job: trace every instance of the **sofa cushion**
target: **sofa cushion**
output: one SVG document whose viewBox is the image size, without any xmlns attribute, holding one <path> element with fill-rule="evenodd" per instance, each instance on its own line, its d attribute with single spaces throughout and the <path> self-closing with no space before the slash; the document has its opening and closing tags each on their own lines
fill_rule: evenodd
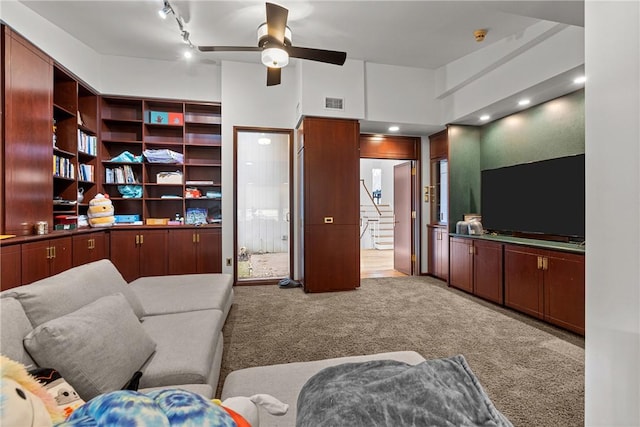
<svg viewBox="0 0 640 427">
<path fill-rule="evenodd" d="M 221 395 L 221 400 L 236 396 L 251 396 L 258 393 L 270 394 L 289 406 L 288 412 L 282 416 L 275 416 L 270 414 L 263 408 L 259 406 L 260 422 L 260 427 L 291 426 L 296 425 L 296 405 L 299 393 L 307 380 L 324 368 L 345 363 L 352 363 L 376 360 L 394 360 L 414 365 L 424 362 L 426 360 L 420 354 L 414 351 L 393 352 L 310 361 L 247 368 L 231 372 L 225 379 Z"/>
<path fill-rule="evenodd" d="M 56 275 L 37 281 L 31 284 L 11 289 L 2 293 L 19 300 L 33 327 L 72 312 L 104 296 L 122 292 L 138 318 L 142 317 L 143 309 L 136 295 L 132 291 L 116 267 L 109 260 L 105 259 L 73 268 Z"/>
<path fill-rule="evenodd" d="M 23 340 L 29 333 L 33 329 L 19 301 L 13 298 L 8 297 L 6 298 L 0 298 L 0 351 L 7 357 L 28 367 L 35 366 L 35 363 L 26 351 L 23 344 Z"/>
<path fill-rule="evenodd" d="M 72 386 L 84 400 L 88 400 L 99 394 L 120 389 L 126 384 L 135 371 L 139 370 L 155 349 L 155 343 L 146 333 L 122 293 L 103 297 L 90 304 L 64 316 L 48 321 L 37 327 L 24 338 L 25 346 L 38 365 L 55 368 Z"/>
<path fill-rule="evenodd" d="M 211 309 L 217 309 L 223 311 L 225 318 L 233 298 L 233 277 L 229 274 L 187 274 L 185 275 L 177 275 L 144 277 L 137 279 L 130 283 L 131 288 L 138 297 L 143 307 L 146 316 L 152 315 Z"/>
<path fill-rule="evenodd" d="M 215 351 L 218 344 L 218 340 L 222 340 L 221 329 L 224 321 L 220 310 L 201 310 L 199 311 L 144 317 L 142 326 L 149 335 L 157 344 L 157 350 L 142 369 L 143 374 L 140 380 L 140 388 L 167 386 L 177 384 L 207 384 L 213 367 Z"/>
</svg>

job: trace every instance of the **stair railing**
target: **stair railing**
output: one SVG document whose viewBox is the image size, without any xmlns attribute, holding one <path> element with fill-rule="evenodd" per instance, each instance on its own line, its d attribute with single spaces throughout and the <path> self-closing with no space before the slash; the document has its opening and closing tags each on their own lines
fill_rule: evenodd
<svg viewBox="0 0 640 427">
<path fill-rule="evenodd" d="M 363 178 L 360 181 L 368 196 L 376 210 L 379 216 L 382 216 L 381 212 L 374 200 L 374 199 L 371 192 L 368 189 Z"/>
</svg>

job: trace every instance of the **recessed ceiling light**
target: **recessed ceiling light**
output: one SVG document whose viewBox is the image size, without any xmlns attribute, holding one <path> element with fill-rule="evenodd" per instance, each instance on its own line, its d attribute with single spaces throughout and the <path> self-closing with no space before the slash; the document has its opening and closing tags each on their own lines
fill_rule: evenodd
<svg viewBox="0 0 640 427">
<path fill-rule="evenodd" d="M 486 121 L 490 119 L 490 115 L 482 115 L 481 117 L 480 115 L 480 120 L 482 121 Z"/>
<path fill-rule="evenodd" d="M 577 84 L 585 83 L 586 81 L 586 76 L 581 76 L 574 79 L 574 83 Z"/>
<path fill-rule="evenodd" d="M 193 56 L 191 51 L 189 50 L 185 50 L 183 56 L 184 54 L 184 57 L 188 59 L 192 57 Z"/>
<path fill-rule="evenodd" d="M 523 99 L 518 102 L 518 105 L 523 106 L 530 104 L 530 100 L 528 99 Z"/>
<path fill-rule="evenodd" d="M 390 126 L 388 129 L 389 131 L 394 132 L 399 131 L 399 126 Z"/>
</svg>

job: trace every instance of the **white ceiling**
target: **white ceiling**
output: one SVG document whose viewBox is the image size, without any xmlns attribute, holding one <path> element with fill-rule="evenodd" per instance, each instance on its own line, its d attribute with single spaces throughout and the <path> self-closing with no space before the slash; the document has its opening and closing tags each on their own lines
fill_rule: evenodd
<svg viewBox="0 0 640 427">
<path fill-rule="evenodd" d="M 346 51 L 349 58 L 379 63 L 435 69 L 507 37 L 516 37 L 528 27 L 540 21 L 545 20 L 580 26 L 584 25 L 584 1 L 333 1 L 273 0 L 290 11 L 288 23 L 293 33 L 293 45 L 297 46 Z M 25 5 L 101 54 L 180 61 L 185 48 L 175 18 L 160 19 L 157 12 L 162 6 L 162 0 L 89 1 L 21 0 Z M 256 27 L 266 19 L 264 1 L 169 0 L 172 6 L 181 17 L 194 45 L 219 45 L 256 46 Z M 209 63 L 228 59 L 260 63 L 258 52 L 239 53 L 196 52 L 191 60 Z M 480 28 L 489 30 L 483 43 L 475 42 L 473 31 Z M 547 96 L 560 96 L 557 91 Z"/>
</svg>

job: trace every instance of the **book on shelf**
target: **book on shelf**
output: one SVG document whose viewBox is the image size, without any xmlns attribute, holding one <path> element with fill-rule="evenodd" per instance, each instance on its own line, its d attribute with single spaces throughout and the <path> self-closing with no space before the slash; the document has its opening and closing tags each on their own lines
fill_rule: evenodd
<svg viewBox="0 0 640 427">
<path fill-rule="evenodd" d="M 53 175 L 57 177 L 67 178 L 71 179 L 75 179 L 75 167 L 70 158 L 62 157 L 57 155 L 53 155 Z"/>
<path fill-rule="evenodd" d="M 193 186 L 202 185 L 214 185 L 214 181 L 212 180 L 189 180 L 184 183 L 187 185 L 195 185 Z"/>
<path fill-rule="evenodd" d="M 83 164 L 79 164 L 78 171 L 80 180 L 84 181 L 93 182 L 94 180 L 94 167 L 93 165 Z"/>
<path fill-rule="evenodd" d="M 78 151 L 84 153 L 95 156 L 97 153 L 97 137 L 93 135 L 88 134 L 79 129 L 78 130 Z"/>
<path fill-rule="evenodd" d="M 112 183 L 121 184 L 138 184 L 138 180 L 137 180 L 132 168 L 129 164 L 113 168 L 105 168 L 105 182 L 108 184 Z"/>
</svg>

